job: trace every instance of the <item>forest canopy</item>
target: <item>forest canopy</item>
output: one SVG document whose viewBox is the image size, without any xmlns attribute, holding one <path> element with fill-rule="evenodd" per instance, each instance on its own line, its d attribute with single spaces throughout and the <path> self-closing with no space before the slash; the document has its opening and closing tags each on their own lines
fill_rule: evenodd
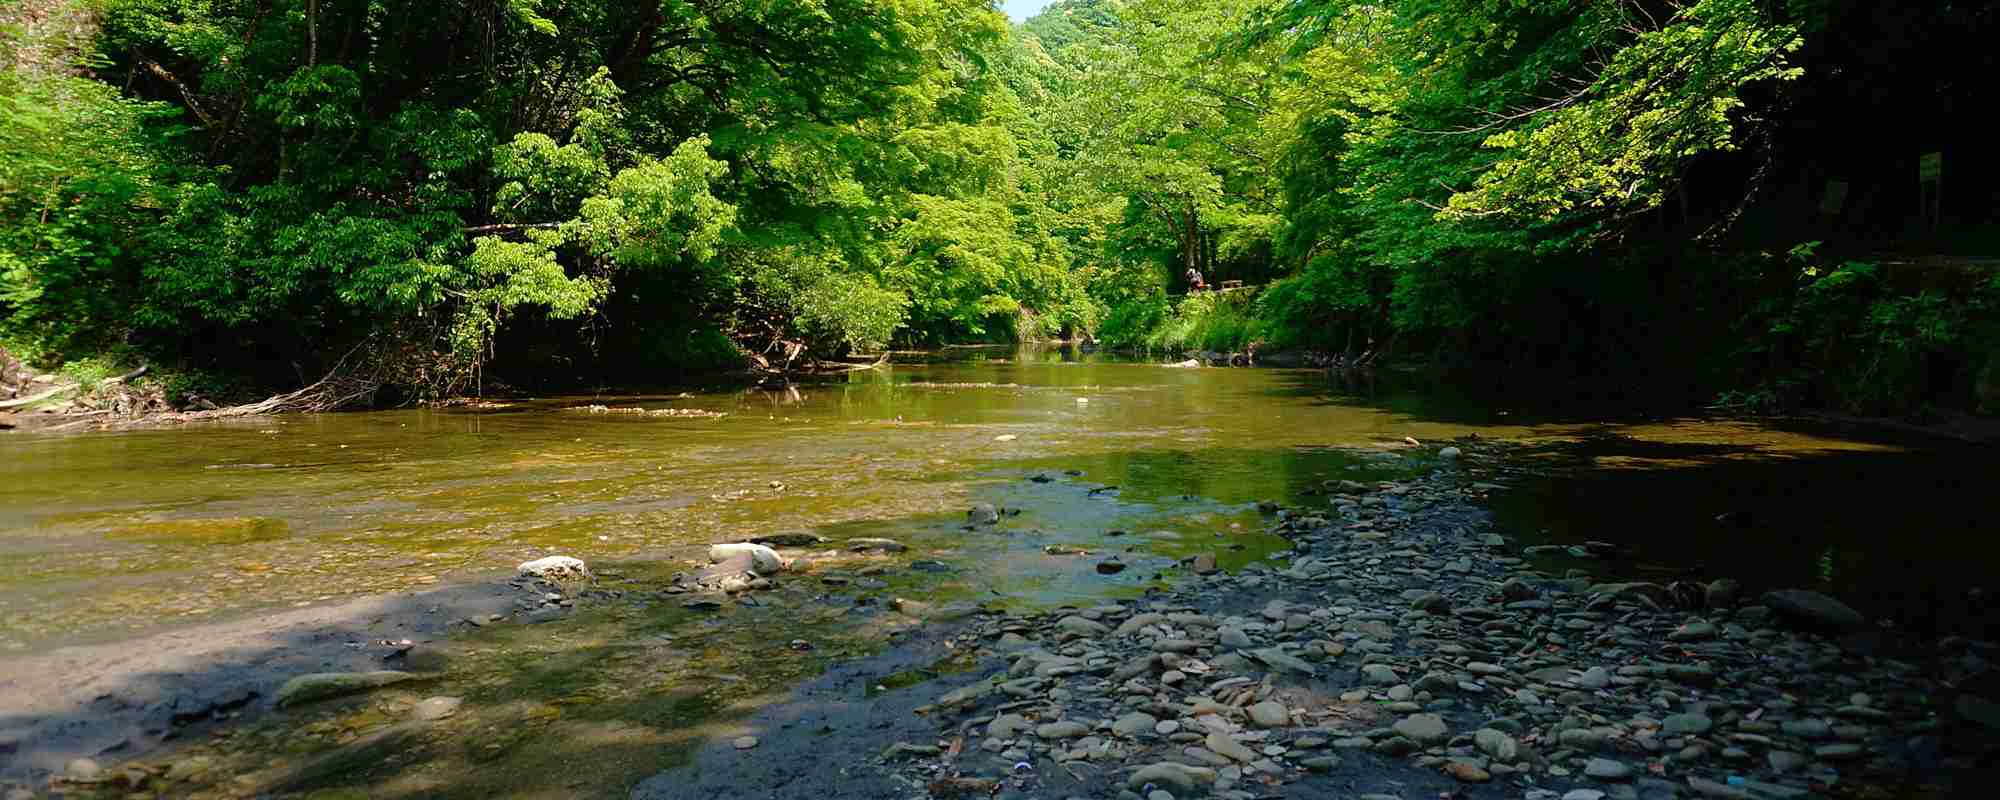
<svg viewBox="0 0 2000 800">
<path fill-rule="evenodd" d="M 645 380 L 747 364 L 780 371 L 847 354 L 951 342 L 1086 338 L 1135 348 L 1299 348 L 1357 358 L 1388 354 L 1589 372 L 1631 360 L 1755 399 L 1892 408 L 1941 392 L 1976 406 L 2000 383 L 1991 312 L 2000 288 L 1990 269 L 1909 271 L 1881 253 L 1960 256 L 1992 241 L 1994 199 L 1968 190 L 1933 210 L 1906 196 L 1917 159 L 1940 151 L 1967 187 L 1994 168 L 1976 146 L 1856 114 L 1869 102 L 1948 124 L 1984 101 L 1995 11 L 1968 5 L 1756 0 L 1381 0 L 1063 0 L 1014 25 L 985 0 L 671 0 L 637 3 L 536 0 L 26 0 L 0 12 L 0 341 L 52 361 L 108 352 L 278 387 L 361 362 L 415 399 L 476 391 L 488 374 L 516 383 Z M 1894 145 L 1878 175 L 1836 157 L 1859 141 Z M 1189 293 L 1188 273 L 1247 286 L 1240 294 Z M 1833 353 L 1864 354 L 1869 373 L 1842 373 Z M 1927 37 L 1966 43 L 1947 54 Z"/>
</svg>

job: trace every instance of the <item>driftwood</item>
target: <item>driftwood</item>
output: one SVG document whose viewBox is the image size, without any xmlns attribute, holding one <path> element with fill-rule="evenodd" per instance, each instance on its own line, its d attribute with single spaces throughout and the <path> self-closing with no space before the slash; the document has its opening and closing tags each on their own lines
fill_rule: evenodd
<svg viewBox="0 0 2000 800">
<path fill-rule="evenodd" d="M 874 360 L 868 363 L 859 364 L 827 361 L 822 360 L 815 362 L 815 371 L 827 373 L 843 373 L 874 369 L 878 369 L 888 363 L 889 354 L 885 352 L 881 354 Z"/>
<path fill-rule="evenodd" d="M 192 421 L 292 412 L 299 413 L 325 412 L 338 409 L 372 396 L 382 385 L 377 380 L 340 374 L 337 369 L 315 383 L 296 391 L 273 396 L 258 402 L 181 414 L 179 418 Z"/>
<path fill-rule="evenodd" d="M 75 384 L 67 384 L 58 386 L 37 394 L 26 397 L 0 402 L 0 409 L 7 409 L 29 405 L 44 400 L 72 391 L 79 387 Z"/>
</svg>

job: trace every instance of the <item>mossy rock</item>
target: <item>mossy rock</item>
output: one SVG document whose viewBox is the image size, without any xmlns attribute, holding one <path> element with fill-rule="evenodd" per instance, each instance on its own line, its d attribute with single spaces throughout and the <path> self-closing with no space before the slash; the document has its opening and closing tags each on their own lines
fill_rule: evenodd
<svg viewBox="0 0 2000 800">
<path fill-rule="evenodd" d="M 415 675 L 403 671 L 383 670 L 367 672 L 341 673 L 313 673 L 294 677 L 279 690 L 276 703 L 280 708 L 298 705 L 336 697 L 359 693 L 414 679 Z"/>
</svg>

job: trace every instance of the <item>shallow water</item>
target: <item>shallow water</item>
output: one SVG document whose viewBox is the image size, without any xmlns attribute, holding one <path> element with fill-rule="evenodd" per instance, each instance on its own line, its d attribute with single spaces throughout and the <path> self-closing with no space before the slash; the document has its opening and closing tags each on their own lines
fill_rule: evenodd
<svg viewBox="0 0 2000 800">
<path fill-rule="evenodd" d="M 1526 543 L 1607 540 L 1627 546 L 1622 558 L 1549 566 L 1658 577 L 1735 575 L 1752 586 L 1801 585 L 1835 590 L 1859 605 L 1908 618 L 1978 617 L 1964 596 L 2000 563 L 1987 530 L 2000 500 L 1972 452 L 1773 422 L 1614 419 L 1471 402 L 1447 392 L 1333 383 L 1322 371 L 1175 368 L 1047 350 L 965 350 L 940 359 L 853 373 L 836 382 L 777 390 L 733 388 L 676 395 L 536 399 L 486 408 L 291 416 L 165 430 L 0 437 L 0 557 L 0 647 L 16 652 L 123 637 L 178 624 L 488 575 L 554 551 L 594 561 L 676 555 L 676 547 L 782 531 L 905 539 L 918 557 L 951 563 L 950 594 L 1039 603 L 1079 601 L 1138 590 L 1174 559 L 1215 550 L 1227 566 L 1265 557 L 1285 544 L 1266 533 L 1255 502 L 1323 503 L 1305 492 L 1324 479 L 1390 477 L 1422 469 L 1466 469 L 1490 484 L 1499 527 Z M 1468 435 L 1524 442 L 1523 457 L 1506 464 L 1448 464 L 1403 438 L 1433 443 Z M 1023 510 L 995 531 L 960 531 L 964 508 L 980 501 Z M 588 405 L 724 412 L 718 419 L 578 411 Z M 1093 565 L 1112 552 L 1132 566 L 1116 576 L 1099 576 Z M 1075 545 L 1089 556 L 1048 556 L 1048 545 Z"/>
</svg>

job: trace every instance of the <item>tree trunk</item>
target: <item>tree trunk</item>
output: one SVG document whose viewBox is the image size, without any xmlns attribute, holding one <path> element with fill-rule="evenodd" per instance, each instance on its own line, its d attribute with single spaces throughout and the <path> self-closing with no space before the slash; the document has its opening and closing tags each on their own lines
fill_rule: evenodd
<svg viewBox="0 0 2000 800">
<path fill-rule="evenodd" d="M 1189 270 L 1200 270 L 1200 240 L 1197 211 L 1191 204 L 1185 214 L 1185 226 L 1180 236 L 1182 246 L 1184 266 Z"/>
<path fill-rule="evenodd" d="M 318 38 L 318 28 L 317 24 L 318 18 L 318 0 L 307 0 L 307 17 L 309 41 L 308 58 L 308 67 L 316 66 Z"/>
</svg>

